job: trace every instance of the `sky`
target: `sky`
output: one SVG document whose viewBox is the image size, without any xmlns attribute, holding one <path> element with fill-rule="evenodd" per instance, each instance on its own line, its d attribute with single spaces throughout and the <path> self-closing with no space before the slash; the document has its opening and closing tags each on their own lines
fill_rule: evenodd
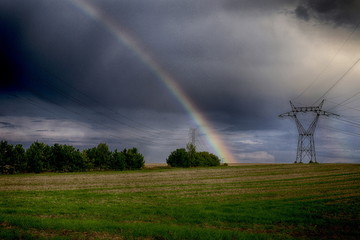
<svg viewBox="0 0 360 240">
<path fill-rule="evenodd" d="M 165 163 L 168 155 L 177 148 L 184 148 L 190 140 L 189 129 L 195 129 L 197 150 L 215 153 L 225 162 L 250 163 L 291 163 L 295 161 L 298 135 L 294 118 L 279 118 L 279 114 L 291 111 L 289 100 L 296 106 L 316 106 L 325 98 L 323 109 L 340 116 L 321 116 L 315 132 L 317 161 L 321 163 L 360 163 L 360 2 L 356 0 L 155 0 L 0 0 L 0 138 L 14 144 L 22 144 L 26 148 L 34 141 L 72 145 L 80 149 L 93 147 L 100 143 L 107 143 L 112 150 L 137 147 L 148 163 Z M 305 128 L 315 116 L 311 113 L 298 114 Z"/>
</svg>

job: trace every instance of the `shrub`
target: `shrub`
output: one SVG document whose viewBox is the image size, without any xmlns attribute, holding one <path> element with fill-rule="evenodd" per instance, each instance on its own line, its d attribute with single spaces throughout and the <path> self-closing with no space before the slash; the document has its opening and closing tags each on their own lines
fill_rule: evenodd
<svg viewBox="0 0 360 240">
<path fill-rule="evenodd" d="M 171 152 L 166 161 L 169 166 L 174 167 L 198 167 L 200 166 L 204 167 L 209 166 L 219 166 L 220 164 L 220 159 L 215 155 L 211 153 L 205 152 L 196 152 L 195 148 L 192 144 L 188 144 L 187 147 L 188 151 L 182 148 L 180 149 L 176 149 L 175 151 Z"/>
<path fill-rule="evenodd" d="M 198 166 L 219 166 L 220 164 L 220 159 L 215 155 L 211 153 L 205 152 L 200 152 L 196 153 L 197 162 Z"/>
<path fill-rule="evenodd" d="M 174 150 L 176 151 L 171 152 L 166 161 L 168 165 L 169 165 L 172 167 L 190 167 L 189 160 L 189 156 L 185 149 L 183 148 L 179 149 Z"/>
</svg>

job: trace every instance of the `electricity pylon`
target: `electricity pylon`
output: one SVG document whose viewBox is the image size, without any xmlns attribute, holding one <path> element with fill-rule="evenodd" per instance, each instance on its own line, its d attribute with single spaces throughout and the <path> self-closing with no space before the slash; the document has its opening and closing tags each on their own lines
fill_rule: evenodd
<svg viewBox="0 0 360 240">
<path fill-rule="evenodd" d="M 195 128 L 190 128 L 189 133 L 189 143 L 195 146 L 196 146 L 196 133 L 197 129 Z"/>
<path fill-rule="evenodd" d="M 295 163 L 302 163 L 305 158 L 309 158 L 309 163 L 316 163 L 316 157 L 314 135 L 315 129 L 317 125 L 320 116 L 339 116 L 339 115 L 322 110 L 323 105 L 324 101 L 323 99 L 319 106 L 295 107 L 291 100 L 290 103 L 292 110 L 289 112 L 279 115 L 279 117 L 290 117 L 294 119 L 298 130 L 299 135 L 298 138 L 297 151 Z M 315 117 L 311 123 L 308 128 L 305 128 L 297 116 L 298 113 L 316 113 Z"/>
</svg>

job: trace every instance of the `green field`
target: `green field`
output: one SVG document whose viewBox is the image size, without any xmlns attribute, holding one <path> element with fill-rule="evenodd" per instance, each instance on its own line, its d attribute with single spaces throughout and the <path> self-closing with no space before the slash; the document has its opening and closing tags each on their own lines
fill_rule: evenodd
<svg viewBox="0 0 360 240">
<path fill-rule="evenodd" d="M 360 164 L 260 164 L 231 167 L 177 169 L 156 168 L 145 170 L 121 172 L 56 173 L 0 176 L 0 239 L 228 239 L 360 239 Z"/>
</svg>

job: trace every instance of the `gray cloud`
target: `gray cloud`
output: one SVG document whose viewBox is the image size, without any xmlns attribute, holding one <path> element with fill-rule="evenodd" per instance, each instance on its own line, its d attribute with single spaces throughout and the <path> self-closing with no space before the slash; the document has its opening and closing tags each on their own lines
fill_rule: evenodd
<svg viewBox="0 0 360 240">
<path fill-rule="evenodd" d="M 237 11 L 242 10 L 247 11 L 249 10 L 264 11 L 283 10 L 290 5 L 290 6 L 297 1 L 281 0 L 225 0 L 224 3 L 225 8 L 229 10 Z"/>
<path fill-rule="evenodd" d="M 354 18 L 353 14 L 347 19 L 339 17 L 344 15 L 346 7 L 355 3 L 347 0 L 341 5 L 322 7 L 326 1 L 304 1 L 271 0 L 177 1 L 89 0 L 107 19 L 133 39 L 171 76 L 201 113 L 225 137 L 228 144 L 240 158 L 255 159 L 269 158 L 272 162 L 289 151 L 279 147 L 286 137 L 281 132 L 285 131 L 277 115 L 288 110 L 288 100 L 308 85 L 311 76 L 327 58 L 327 54 L 336 44 L 325 46 L 323 39 L 328 38 L 335 42 L 336 30 L 304 23 L 297 18 L 307 21 L 315 20 L 340 24 L 350 24 Z M 0 59 L 5 67 L 0 76 L 7 80 L 1 82 L 0 106 L 3 115 L 20 122 L 23 129 L 35 123 L 36 127 L 26 131 L 27 137 L 19 131 L 14 135 L 9 131 L 2 133 L 14 140 L 21 138 L 28 139 L 42 137 L 48 141 L 72 142 L 84 146 L 106 141 L 115 148 L 118 143 L 139 146 L 156 161 L 156 158 L 165 159 L 171 148 L 184 146 L 187 139 L 187 129 L 196 125 L 191 116 L 159 78 L 159 74 L 132 49 L 117 37 L 99 20 L 90 16 L 69 1 L 43 0 L 2 0 L 0 4 Z M 262 131 L 278 140 L 260 140 L 250 133 L 245 141 L 234 140 L 247 131 Z M 325 87 L 313 87 L 314 96 Z M 331 70 L 342 70 L 339 64 Z M 62 122 L 70 123 L 61 127 L 56 127 Z M 318 35 L 312 35 L 316 28 Z"/>
<path fill-rule="evenodd" d="M 306 7 L 300 5 L 296 7 L 295 12 L 296 16 L 301 19 L 307 21 L 309 21 L 310 18 L 308 10 Z"/>
<path fill-rule="evenodd" d="M 16 125 L 13 124 L 9 122 L 5 122 L 1 121 L 0 124 L 1 125 L 2 125 L 0 128 L 16 128 Z"/>
<path fill-rule="evenodd" d="M 307 21 L 311 19 L 315 19 L 325 23 L 330 23 L 334 24 L 338 26 L 343 25 L 350 25 L 355 26 L 360 23 L 360 2 L 357 0 L 301 0 L 295 11 L 296 16 L 302 19 Z"/>
</svg>

